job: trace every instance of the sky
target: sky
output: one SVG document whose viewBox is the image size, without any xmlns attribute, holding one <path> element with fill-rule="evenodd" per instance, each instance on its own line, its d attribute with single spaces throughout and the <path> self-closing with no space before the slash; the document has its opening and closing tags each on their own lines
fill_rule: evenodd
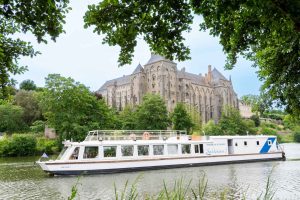
<svg viewBox="0 0 300 200">
<path fill-rule="evenodd" d="M 19 64 L 28 66 L 28 71 L 23 74 L 12 77 L 20 83 L 24 80 L 29 79 L 33 80 L 38 86 L 42 87 L 45 83 L 45 78 L 49 74 L 55 73 L 67 77 L 71 77 L 87 86 L 90 90 L 95 91 L 100 88 L 105 81 L 125 75 L 131 74 L 139 63 L 144 66 L 150 58 L 151 54 L 148 46 L 144 41 L 139 39 L 136 47 L 132 64 L 118 67 L 118 61 L 119 47 L 115 47 L 102 44 L 102 37 L 93 32 L 93 28 L 84 29 L 83 17 L 88 5 L 99 1 L 86 0 L 84 1 L 71 1 L 72 10 L 68 13 L 64 27 L 66 33 L 59 36 L 55 42 L 49 39 L 47 44 L 38 44 L 35 38 L 31 34 L 21 35 L 21 39 L 31 42 L 35 49 L 42 53 L 32 58 L 26 57 L 20 58 Z M 191 60 L 180 62 L 175 61 L 179 70 L 185 66 L 187 72 L 198 74 L 200 73 L 205 74 L 209 65 L 218 69 L 227 79 L 231 75 L 234 89 L 239 97 L 248 94 L 259 94 L 259 89 L 262 83 L 258 80 L 255 68 L 251 67 L 252 63 L 242 58 L 239 58 L 235 68 L 232 70 L 224 70 L 226 56 L 222 51 L 222 47 L 219 43 L 219 39 L 215 37 L 210 36 L 208 32 L 199 32 L 199 25 L 202 17 L 196 16 L 193 23 L 191 32 L 183 34 L 186 39 L 185 43 L 191 50 Z"/>
</svg>

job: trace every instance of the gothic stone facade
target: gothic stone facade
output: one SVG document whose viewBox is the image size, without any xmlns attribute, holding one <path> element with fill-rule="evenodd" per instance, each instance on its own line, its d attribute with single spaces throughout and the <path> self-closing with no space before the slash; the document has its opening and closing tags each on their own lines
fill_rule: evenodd
<svg viewBox="0 0 300 200">
<path fill-rule="evenodd" d="M 103 86 L 96 93 L 101 94 L 108 104 L 116 109 L 121 110 L 128 104 L 135 105 L 140 104 L 144 95 L 147 93 L 159 94 L 166 102 L 167 109 L 171 112 L 175 107 L 177 102 L 183 102 L 193 108 L 198 110 L 201 115 L 203 124 L 204 123 L 211 119 L 215 120 L 217 122 L 220 117 L 222 108 L 225 105 L 229 105 L 238 108 L 238 103 L 237 94 L 234 92 L 231 79 L 227 79 L 216 69 L 211 70 L 211 65 L 208 66 L 208 73 L 203 76 L 186 72 L 185 69 L 177 70 L 177 64 L 161 56 L 152 54 L 150 59 L 143 67 L 139 64 L 130 76 L 128 75 L 105 82 Z"/>
</svg>

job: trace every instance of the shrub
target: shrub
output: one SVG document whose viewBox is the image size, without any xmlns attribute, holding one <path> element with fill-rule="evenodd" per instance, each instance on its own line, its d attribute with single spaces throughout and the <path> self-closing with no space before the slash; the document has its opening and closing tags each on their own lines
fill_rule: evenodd
<svg viewBox="0 0 300 200">
<path fill-rule="evenodd" d="M 262 127 L 261 132 L 261 134 L 268 135 L 273 135 L 277 136 L 277 141 L 280 142 L 282 141 L 282 136 L 277 133 L 277 131 L 271 128 L 266 127 Z"/>
<path fill-rule="evenodd" d="M 294 135 L 294 141 L 296 142 L 300 142 L 300 127 L 299 126 L 295 128 Z"/>
<path fill-rule="evenodd" d="M 253 115 L 249 118 L 253 121 L 254 121 L 256 127 L 258 127 L 260 124 L 260 120 L 258 115 Z"/>
<path fill-rule="evenodd" d="M 203 126 L 203 131 L 204 131 L 206 135 L 222 135 L 223 133 L 221 129 L 218 125 L 215 124 L 213 120 L 209 120 L 211 121 L 207 121 L 209 122 Z"/>
<path fill-rule="evenodd" d="M 276 135 L 277 134 L 276 130 L 275 130 L 271 128 L 266 127 L 262 127 L 261 132 L 260 130 L 261 134 L 268 135 Z"/>
<path fill-rule="evenodd" d="M 45 128 L 45 122 L 40 120 L 36 120 L 38 121 L 33 122 L 32 126 L 30 126 L 31 131 L 35 133 L 39 133 L 44 132 Z"/>
<path fill-rule="evenodd" d="M 276 124 L 268 122 L 265 122 L 261 123 L 262 128 L 263 127 L 266 127 L 274 129 L 281 130 L 281 128 Z"/>
<path fill-rule="evenodd" d="M 249 134 L 256 134 L 257 130 L 255 126 L 255 122 L 252 120 L 243 120 L 243 122 L 246 128 L 246 132 L 248 131 Z"/>
<path fill-rule="evenodd" d="M 0 141 L 0 155 L 3 156 L 25 156 L 34 155 L 36 150 L 36 140 L 34 136 L 33 135 L 23 134 L 13 134 L 12 137 L 6 137 Z"/>
<path fill-rule="evenodd" d="M 58 152 L 59 148 L 56 140 L 50 139 L 44 138 L 46 137 L 42 137 L 37 139 L 37 146 L 36 148 L 37 152 L 42 153 L 52 154 L 56 152 Z"/>
</svg>

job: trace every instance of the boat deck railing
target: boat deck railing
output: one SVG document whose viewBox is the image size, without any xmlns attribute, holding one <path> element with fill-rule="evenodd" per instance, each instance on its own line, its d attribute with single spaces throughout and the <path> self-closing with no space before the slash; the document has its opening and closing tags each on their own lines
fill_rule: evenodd
<svg viewBox="0 0 300 200">
<path fill-rule="evenodd" d="M 184 130 L 92 130 L 94 131 L 89 131 L 87 137 L 86 135 L 85 141 L 94 141 L 113 140 L 166 140 L 171 137 L 178 137 L 187 136 L 187 132 Z"/>
</svg>

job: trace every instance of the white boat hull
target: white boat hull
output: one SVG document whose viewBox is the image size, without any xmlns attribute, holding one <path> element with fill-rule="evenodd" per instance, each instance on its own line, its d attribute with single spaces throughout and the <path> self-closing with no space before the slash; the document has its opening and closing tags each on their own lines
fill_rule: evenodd
<svg viewBox="0 0 300 200">
<path fill-rule="evenodd" d="M 59 175 L 69 175 L 92 174 L 99 174 L 125 172 L 146 170 L 163 169 L 169 168 L 190 167 L 197 166 L 214 165 L 235 163 L 254 162 L 262 161 L 279 160 L 283 160 L 285 155 L 281 152 L 272 152 L 274 153 L 252 154 L 219 155 L 215 156 L 208 155 L 206 156 L 202 155 L 202 156 L 163 157 L 157 158 L 153 157 L 141 159 L 113 160 L 96 160 L 72 161 L 64 162 L 56 161 L 38 162 L 42 169 L 50 174 Z"/>
</svg>

